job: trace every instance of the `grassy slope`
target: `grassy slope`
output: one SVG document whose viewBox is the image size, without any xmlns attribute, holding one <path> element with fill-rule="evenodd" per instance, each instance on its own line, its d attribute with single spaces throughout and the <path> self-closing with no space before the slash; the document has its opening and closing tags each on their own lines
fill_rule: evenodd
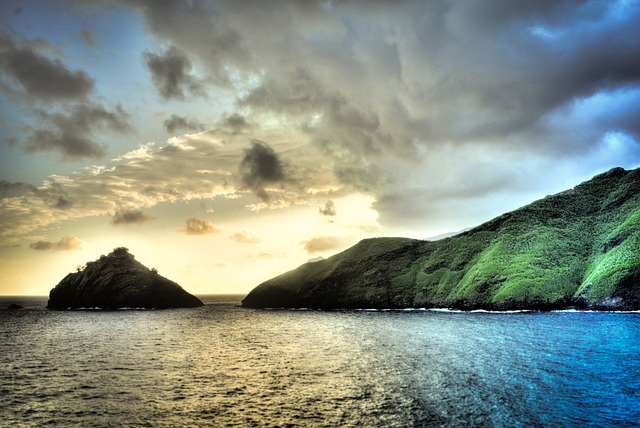
<svg viewBox="0 0 640 428">
<path fill-rule="evenodd" d="M 426 307 L 433 306 L 506 309 L 513 308 L 548 308 L 575 305 L 624 308 L 640 307 L 640 169 L 629 171 L 614 169 L 568 191 L 542 199 L 457 236 L 433 242 L 396 238 L 382 238 L 363 241 L 351 248 L 324 261 L 308 264 L 265 282 L 252 291 L 242 304 L 257 307 L 308 307 L 327 308 L 370 307 Z"/>
</svg>

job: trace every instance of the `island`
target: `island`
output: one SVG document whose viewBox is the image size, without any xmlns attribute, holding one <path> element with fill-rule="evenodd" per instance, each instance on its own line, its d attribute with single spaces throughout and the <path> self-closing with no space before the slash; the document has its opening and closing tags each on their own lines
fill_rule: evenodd
<svg viewBox="0 0 640 428">
<path fill-rule="evenodd" d="M 109 254 L 79 267 L 76 272 L 69 274 L 58 283 L 50 292 L 47 308 L 52 309 L 64 309 L 97 308 L 107 310 L 126 308 L 164 309 L 169 308 L 182 308 L 203 306 L 203 302 L 187 292 L 176 283 L 158 274 L 157 269 L 149 269 L 136 260 L 126 247 L 117 247 Z"/>
<path fill-rule="evenodd" d="M 566 191 L 544 198 L 457 235 L 436 241 L 395 238 L 367 239 L 344 251 L 324 260 L 307 263 L 293 270 L 266 281 L 252 290 L 241 303 L 245 308 L 303 308 L 326 309 L 371 308 L 445 308 L 498 310 L 588 308 L 600 310 L 640 310 L 640 169 L 628 170 L 614 168 Z"/>
</svg>

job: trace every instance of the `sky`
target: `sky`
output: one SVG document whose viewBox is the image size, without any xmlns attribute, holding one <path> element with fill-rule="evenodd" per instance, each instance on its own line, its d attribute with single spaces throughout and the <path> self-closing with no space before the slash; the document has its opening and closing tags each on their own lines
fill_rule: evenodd
<svg viewBox="0 0 640 428">
<path fill-rule="evenodd" d="M 313 259 L 330 256 L 368 237 L 401 236 L 423 239 L 471 227 L 548 195 L 570 188 L 612 167 L 640 167 L 640 0 L 582 1 L 221 1 L 55 1 L 0 1 L 0 295 L 44 295 L 77 266 L 125 245 L 141 262 L 195 294 L 246 293 L 263 281 Z"/>
</svg>

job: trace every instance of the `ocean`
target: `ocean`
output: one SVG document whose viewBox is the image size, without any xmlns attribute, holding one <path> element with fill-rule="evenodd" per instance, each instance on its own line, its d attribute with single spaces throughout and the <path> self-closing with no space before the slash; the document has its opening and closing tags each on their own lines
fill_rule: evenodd
<svg viewBox="0 0 640 428">
<path fill-rule="evenodd" d="M 200 308 L 167 310 L 71 311 L 46 311 L 46 297 L 0 297 L 0 427 L 336 427 L 575 427 L 640 426 L 640 313 L 578 312 L 574 311 L 494 313 L 419 310 L 374 311 L 251 310 L 239 307 L 242 296 L 200 296 L 206 305 Z M 5 310 L 12 303 L 21 304 L 25 309 Z"/>
</svg>

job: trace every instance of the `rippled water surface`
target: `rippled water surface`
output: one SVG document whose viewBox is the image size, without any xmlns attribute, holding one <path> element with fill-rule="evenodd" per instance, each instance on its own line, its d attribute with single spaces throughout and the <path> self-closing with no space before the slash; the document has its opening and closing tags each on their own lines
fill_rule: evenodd
<svg viewBox="0 0 640 428">
<path fill-rule="evenodd" d="M 420 311 L 360 311 L 338 312 L 298 311 L 259 311 L 239 308 L 239 296 L 203 296 L 206 306 L 193 309 L 146 311 L 47 311 L 45 298 L 0 298 L 0 426 L 75 426 L 90 427 L 149 426 L 158 427 L 199 426 L 640 426 L 640 314 L 569 312 L 497 314 Z M 14 300 L 26 307 L 19 310 L 4 310 Z"/>
</svg>

